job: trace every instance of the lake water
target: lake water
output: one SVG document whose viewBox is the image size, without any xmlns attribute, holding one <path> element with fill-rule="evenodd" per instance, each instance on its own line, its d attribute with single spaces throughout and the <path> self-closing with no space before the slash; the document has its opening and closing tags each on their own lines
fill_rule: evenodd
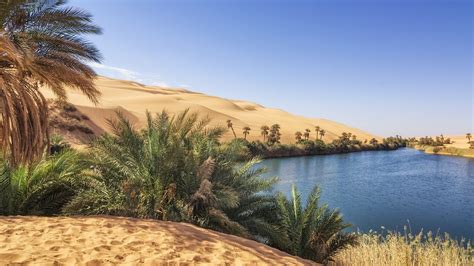
<svg viewBox="0 0 474 266">
<path fill-rule="evenodd" d="M 447 232 L 458 239 L 463 236 L 474 241 L 474 159 L 458 157 L 431 155 L 409 148 L 395 151 L 375 151 L 322 156 L 300 157 L 264 160 L 261 164 L 268 169 L 267 176 L 279 176 L 281 181 L 275 188 L 289 196 L 292 183 L 296 184 L 304 200 L 315 184 L 319 184 L 322 190 L 321 202 L 328 203 L 330 207 L 338 207 L 346 220 L 362 231 L 374 230 L 379 231 L 381 227 L 403 231 L 404 224 L 410 227 L 412 232 L 419 232 L 420 229 L 443 233 Z"/>
</svg>

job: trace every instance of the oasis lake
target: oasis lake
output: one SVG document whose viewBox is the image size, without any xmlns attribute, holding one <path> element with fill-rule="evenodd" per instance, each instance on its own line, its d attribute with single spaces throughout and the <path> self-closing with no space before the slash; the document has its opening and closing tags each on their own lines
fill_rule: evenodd
<svg viewBox="0 0 474 266">
<path fill-rule="evenodd" d="M 334 155 L 268 159 L 258 165 L 268 168 L 265 176 L 277 176 L 281 179 L 275 189 L 289 196 L 292 184 L 296 184 L 304 201 L 314 185 L 318 184 L 322 190 L 321 203 L 326 203 L 332 208 L 340 208 L 346 222 L 353 223 L 353 230 L 359 229 L 366 232 L 370 229 L 380 232 L 382 227 L 403 232 L 405 226 L 413 233 L 418 233 L 421 229 L 442 234 L 446 232 L 458 239 L 462 237 L 474 240 L 474 159 L 426 154 L 420 151 L 405 148 L 394 151 L 373 151 Z"/>
</svg>

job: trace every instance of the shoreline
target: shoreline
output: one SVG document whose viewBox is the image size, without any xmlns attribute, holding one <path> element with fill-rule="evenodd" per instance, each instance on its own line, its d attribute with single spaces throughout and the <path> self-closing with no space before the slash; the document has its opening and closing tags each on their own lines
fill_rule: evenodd
<svg viewBox="0 0 474 266">
<path fill-rule="evenodd" d="M 452 147 L 447 147 L 424 145 L 418 145 L 409 144 L 407 147 L 422 151 L 427 154 L 437 155 L 450 156 L 462 157 L 470 159 L 474 159 L 474 149 L 467 149 Z"/>
<path fill-rule="evenodd" d="M 404 145 L 384 144 L 370 145 L 372 144 L 353 145 L 349 145 L 341 147 L 330 147 L 326 146 L 322 147 L 313 147 L 312 149 L 308 149 L 301 145 L 295 145 L 281 144 L 273 146 L 261 145 L 257 145 L 249 142 L 245 144 L 248 149 L 249 156 L 254 157 L 259 157 L 262 159 L 285 158 L 315 156 L 321 156 L 341 154 L 354 153 L 368 151 L 392 151 L 405 147 Z"/>
</svg>

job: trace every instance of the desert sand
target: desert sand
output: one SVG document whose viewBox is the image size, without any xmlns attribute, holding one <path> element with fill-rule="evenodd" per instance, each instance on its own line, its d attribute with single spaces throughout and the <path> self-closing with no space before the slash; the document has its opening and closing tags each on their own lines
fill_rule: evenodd
<svg viewBox="0 0 474 266">
<path fill-rule="evenodd" d="M 459 135 L 455 136 L 448 136 L 444 138 L 450 138 L 453 143 L 451 144 L 446 144 L 445 146 L 447 147 L 451 147 L 463 149 L 469 149 L 470 145 L 468 142 L 467 137 L 466 139 L 465 135 Z M 470 139 L 473 140 L 474 140 L 474 138 Z"/>
<path fill-rule="evenodd" d="M 295 257 L 257 242 L 204 229 L 188 224 L 129 218 L 111 217 L 31 217 L 0 217 L 0 264 L 19 264 L 42 265 L 62 264 L 69 265 L 74 264 L 103 265 L 128 264 L 132 265 L 141 264 L 149 265 L 164 264 L 197 264 L 220 265 L 226 264 L 247 265 L 314 265 L 312 262 Z"/>
<path fill-rule="evenodd" d="M 189 91 L 184 89 L 176 88 L 167 88 L 152 86 L 147 86 L 131 81 L 116 80 L 104 77 L 98 77 L 95 82 L 96 86 L 102 93 L 100 104 L 96 106 L 78 91 L 68 90 L 69 102 L 77 106 L 79 110 L 90 118 L 93 123 L 103 130 L 108 131 L 109 129 L 106 119 L 114 117 L 116 109 L 123 113 L 139 127 L 145 124 L 145 114 L 147 110 L 153 113 L 160 112 L 164 109 L 173 114 L 189 108 L 193 112 L 197 112 L 203 116 L 208 116 L 213 120 L 212 125 L 226 126 L 226 121 L 230 119 L 238 137 L 243 137 L 242 129 L 248 125 L 251 129 L 248 139 L 253 140 L 262 139 L 259 128 L 263 125 L 281 124 L 282 143 L 295 143 L 294 134 L 297 130 L 302 132 L 307 128 L 311 130 L 311 139 L 315 138 L 314 126 L 319 126 L 327 132 L 322 140 L 329 142 L 336 138 L 343 132 L 351 132 L 361 140 L 370 139 L 374 137 L 379 138 L 361 130 L 325 119 L 309 118 L 292 114 L 282 110 L 265 107 L 255 103 L 239 100 L 231 100 Z M 47 98 L 54 98 L 53 94 L 47 89 L 41 89 Z M 226 139 L 234 138 L 232 132 L 228 131 L 224 137 Z"/>
</svg>

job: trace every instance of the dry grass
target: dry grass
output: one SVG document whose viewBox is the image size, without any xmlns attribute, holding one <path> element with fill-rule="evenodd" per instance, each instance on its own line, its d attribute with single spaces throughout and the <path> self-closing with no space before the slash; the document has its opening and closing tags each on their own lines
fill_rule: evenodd
<svg viewBox="0 0 474 266">
<path fill-rule="evenodd" d="M 461 265 L 474 265 L 474 250 L 470 243 L 464 240 L 458 241 L 451 239 L 449 235 L 441 236 L 434 236 L 430 231 L 426 234 L 420 233 L 417 235 L 412 235 L 408 233 L 402 234 L 394 232 L 389 232 L 383 236 L 375 232 L 371 232 L 367 234 L 361 234 L 359 245 L 345 250 L 338 254 L 335 259 L 337 265 L 448 265 L 452 266 Z"/>
</svg>

